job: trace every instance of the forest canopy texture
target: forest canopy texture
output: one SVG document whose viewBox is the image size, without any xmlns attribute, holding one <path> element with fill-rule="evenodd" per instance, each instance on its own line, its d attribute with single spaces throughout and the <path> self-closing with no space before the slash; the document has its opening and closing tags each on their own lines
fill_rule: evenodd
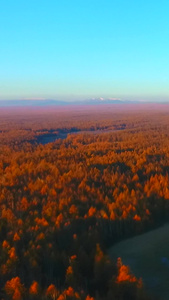
<svg viewBox="0 0 169 300">
<path fill-rule="evenodd" d="M 107 248 L 122 239 L 139 234 L 156 227 L 168 221 L 169 217 L 169 107 L 161 107 L 157 109 L 129 107 L 125 110 L 115 106 L 105 107 L 97 110 L 90 107 L 58 110 L 54 109 L 17 109 L 1 109 L 0 114 L 0 299 L 9 300 L 33 299 L 84 300 L 143 300 L 150 299 L 144 288 L 144 282 L 131 273 L 129 267 L 124 265 L 121 258 L 111 260 L 107 254 Z"/>
</svg>

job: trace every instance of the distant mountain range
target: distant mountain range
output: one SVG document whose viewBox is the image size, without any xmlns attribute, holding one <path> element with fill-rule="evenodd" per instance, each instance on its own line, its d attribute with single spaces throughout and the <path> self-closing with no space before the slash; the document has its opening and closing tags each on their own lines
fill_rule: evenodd
<svg viewBox="0 0 169 300">
<path fill-rule="evenodd" d="M 78 105 L 94 105 L 113 104 L 125 104 L 129 103 L 133 104 L 134 103 L 141 103 L 138 101 L 120 100 L 121 99 L 111 98 L 91 98 L 93 99 L 88 99 L 80 101 L 65 101 L 48 99 L 42 100 L 44 99 L 40 100 L 33 99 L 35 100 L 30 99 L 24 100 L 0 100 L 0 107 L 10 107 L 23 106 L 23 107 L 27 106 L 31 107 L 40 106 L 59 106 Z"/>
<path fill-rule="evenodd" d="M 61 106 L 68 105 L 68 102 L 61 101 L 55 100 L 33 100 L 29 99 L 31 100 L 1 100 L 0 103 L 0 107 L 15 107 L 19 106 L 19 107 L 23 106 L 23 107 L 27 106 L 31 107 L 38 106 Z"/>
</svg>

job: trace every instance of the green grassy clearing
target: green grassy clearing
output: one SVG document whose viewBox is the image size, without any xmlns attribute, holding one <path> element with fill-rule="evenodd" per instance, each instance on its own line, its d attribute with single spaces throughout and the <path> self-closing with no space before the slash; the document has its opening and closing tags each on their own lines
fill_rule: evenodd
<svg viewBox="0 0 169 300">
<path fill-rule="evenodd" d="M 151 294 L 161 298 L 159 299 L 168 300 L 169 298 L 169 224 L 164 225 L 164 226 L 144 234 L 125 240 L 115 245 L 109 249 L 109 255 L 114 259 L 121 257 L 124 264 L 128 265 L 133 273 L 138 277 L 142 277 L 145 287 Z"/>
</svg>

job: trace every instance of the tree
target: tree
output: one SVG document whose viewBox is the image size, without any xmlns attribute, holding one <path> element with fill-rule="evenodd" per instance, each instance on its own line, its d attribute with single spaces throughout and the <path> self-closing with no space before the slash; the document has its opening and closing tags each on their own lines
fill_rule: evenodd
<svg viewBox="0 0 169 300">
<path fill-rule="evenodd" d="M 12 300 L 21 300 L 23 295 L 25 291 L 24 285 L 22 284 L 21 283 L 20 278 L 18 277 L 16 277 L 6 282 L 5 286 L 5 290 L 6 294 L 12 297 Z"/>
</svg>

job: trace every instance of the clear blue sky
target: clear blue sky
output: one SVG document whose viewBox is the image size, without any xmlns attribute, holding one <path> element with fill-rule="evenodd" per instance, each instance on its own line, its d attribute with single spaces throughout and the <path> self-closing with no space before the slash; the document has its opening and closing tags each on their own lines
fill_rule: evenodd
<svg viewBox="0 0 169 300">
<path fill-rule="evenodd" d="M 67 0 L 0 0 L 0 99 L 42 98 L 65 99 L 85 99 L 91 97 L 116 97 L 124 99 L 160 100 L 169 99 L 169 0 L 163 0 Z"/>
</svg>

